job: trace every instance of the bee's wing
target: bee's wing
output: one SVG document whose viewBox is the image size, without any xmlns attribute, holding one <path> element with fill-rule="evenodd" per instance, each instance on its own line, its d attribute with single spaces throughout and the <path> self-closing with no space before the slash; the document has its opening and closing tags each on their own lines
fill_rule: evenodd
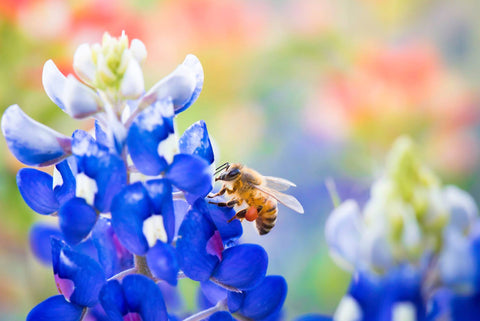
<svg viewBox="0 0 480 321">
<path fill-rule="evenodd" d="M 265 182 L 265 186 L 268 188 L 278 191 L 284 191 L 291 187 L 295 187 L 296 185 L 292 182 L 288 180 L 281 178 L 269 176 L 264 176 Z"/>
<path fill-rule="evenodd" d="M 303 215 L 304 211 L 304 210 L 302 206 L 298 200 L 294 197 L 290 195 L 285 194 L 273 189 L 271 189 L 265 186 L 259 185 L 254 185 L 254 187 L 268 195 L 274 198 L 281 203 L 289 208 Z"/>
</svg>

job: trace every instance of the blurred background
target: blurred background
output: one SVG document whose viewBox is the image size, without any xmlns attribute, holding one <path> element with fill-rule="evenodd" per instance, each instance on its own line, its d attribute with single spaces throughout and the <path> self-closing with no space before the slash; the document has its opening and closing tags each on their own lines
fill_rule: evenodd
<svg viewBox="0 0 480 321">
<path fill-rule="evenodd" d="M 71 120 L 48 99 L 42 88 L 41 75 L 44 62 L 52 58 L 64 74 L 71 73 L 73 53 L 82 42 L 100 42 L 104 31 L 118 37 L 123 29 L 131 39 L 139 38 L 146 44 L 148 55 L 144 70 L 147 88 L 174 69 L 189 52 L 198 56 L 205 70 L 205 85 L 198 101 L 177 118 L 180 132 L 199 119 L 204 119 L 218 150 L 217 161 L 241 162 L 267 175 L 285 177 L 298 185 L 291 191 L 305 206 L 305 215 L 301 216 L 281 206 L 277 226 L 266 236 L 259 237 L 251 224 L 244 223 L 245 241 L 262 244 L 270 255 L 269 274 L 282 274 L 288 281 L 289 291 L 285 306 L 285 318 L 289 320 L 301 314 L 312 312 L 332 313 L 348 285 L 349 275 L 335 266 L 325 249 L 323 225 L 333 206 L 324 184 L 328 180 L 334 182 L 341 199 L 354 198 L 361 202 L 368 198 L 368 186 L 380 173 L 386 152 L 397 135 L 408 134 L 416 140 L 424 158 L 446 183 L 454 183 L 471 192 L 479 201 L 480 113 L 480 26 L 478 1 L 388 0 L 162 0 L 124 1 L 102 0 L 75 1 L 53 0 L 1 0 L 0 5 L 0 110 L 16 102 L 33 118 L 67 135 L 77 128 L 89 129 L 90 122 Z M 9 153 L 5 141 L 0 139 L 0 320 L 22 320 L 33 306 L 56 292 L 51 269 L 38 263 L 29 252 L 28 230 L 32 222 L 43 219 L 24 204 L 16 187 L 15 176 L 21 165 Z M 195 311 L 194 284 L 179 284 L 187 293 L 186 310 Z"/>
</svg>

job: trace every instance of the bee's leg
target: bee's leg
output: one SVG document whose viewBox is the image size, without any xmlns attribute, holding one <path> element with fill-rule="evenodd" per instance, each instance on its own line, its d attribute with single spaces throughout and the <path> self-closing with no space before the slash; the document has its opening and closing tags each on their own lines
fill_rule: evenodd
<svg viewBox="0 0 480 321">
<path fill-rule="evenodd" d="M 227 223 L 229 223 L 238 218 L 238 219 L 242 219 L 246 217 L 245 216 L 247 212 L 248 208 L 241 210 L 235 214 L 232 218 L 227 221 Z"/>
<path fill-rule="evenodd" d="M 226 186 L 223 186 L 217 193 L 209 195 L 207 195 L 207 198 L 212 198 L 223 195 L 227 190 Z"/>
<path fill-rule="evenodd" d="M 238 204 L 241 203 L 236 199 L 234 199 L 227 202 L 215 202 L 209 201 L 210 204 L 214 204 L 220 207 L 233 207 Z"/>
</svg>

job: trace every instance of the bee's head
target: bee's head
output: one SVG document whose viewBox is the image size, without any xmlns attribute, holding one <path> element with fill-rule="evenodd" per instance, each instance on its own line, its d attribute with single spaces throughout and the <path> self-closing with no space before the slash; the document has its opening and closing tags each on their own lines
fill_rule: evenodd
<svg viewBox="0 0 480 321">
<path fill-rule="evenodd" d="M 241 174 L 241 168 L 244 167 L 240 164 L 235 164 L 225 163 L 217 168 L 216 173 L 216 174 L 220 174 L 219 176 L 215 178 L 215 181 L 233 181 L 239 178 Z"/>
</svg>

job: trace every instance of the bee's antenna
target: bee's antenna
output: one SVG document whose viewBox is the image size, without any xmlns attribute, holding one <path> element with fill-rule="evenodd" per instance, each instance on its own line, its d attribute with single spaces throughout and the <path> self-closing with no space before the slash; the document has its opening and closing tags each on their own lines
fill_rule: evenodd
<svg viewBox="0 0 480 321">
<path fill-rule="evenodd" d="M 222 171 L 230 166 L 230 163 L 228 162 L 225 163 L 217 167 L 215 171 L 214 175 L 216 175 Z"/>
</svg>

